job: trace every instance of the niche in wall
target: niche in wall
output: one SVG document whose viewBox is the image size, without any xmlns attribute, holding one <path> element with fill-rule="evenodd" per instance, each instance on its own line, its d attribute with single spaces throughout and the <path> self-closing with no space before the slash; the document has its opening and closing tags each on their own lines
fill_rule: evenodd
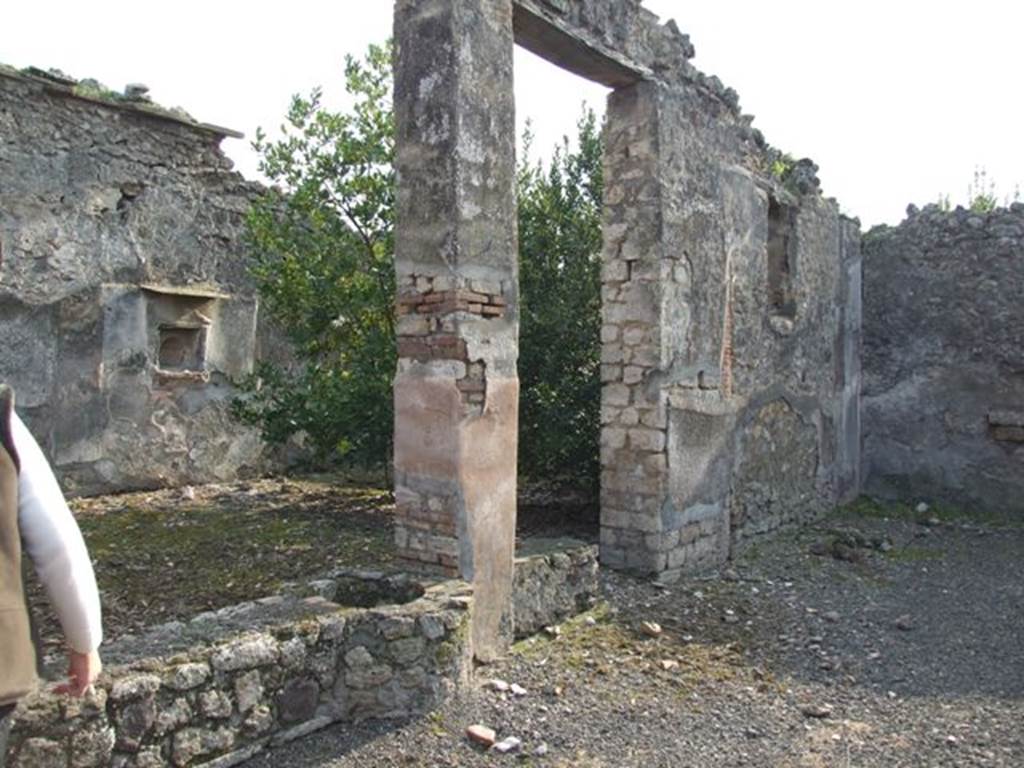
<svg viewBox="0 0 1024 768">
<path fill-rule="evenodd" d="M 768 308 L 772 317 L 793 320 L 796 316 L 796 302 L 793 290 L 793 280 L 795 273 L 795 226 L 796 210 L 782 203 L 770 196 L 768 214 L 767 266 L 768 280 Z"/>
<path fill-rule="evenodd" d="M 208 339 L 214 328 L 218 302 L 228 299 L 227 295 L 199 289 L 144 285 L 142 289 L 146 297 L 147 335 L 150 359 L 154 361 L 158 379 L 166 382 L 183 380 L 206 381 L 209 373 L 208 356 Z"/>
<path fill-rule="evenodd" d="M 159 330 L 158 367 L 163 370 L 175 371 L 204 370 L 205 364 L 206 326 L 186 326 L 162 325 Z"/>
</svg>

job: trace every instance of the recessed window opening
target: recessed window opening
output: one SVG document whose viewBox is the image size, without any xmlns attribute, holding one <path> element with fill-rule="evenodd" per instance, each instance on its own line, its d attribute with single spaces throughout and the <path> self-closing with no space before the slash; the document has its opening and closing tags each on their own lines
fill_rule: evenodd
<svg viewBox="0 0 1024 768">
<path fill-rule="evenodd" d="M 184 326 L 164 325 L 159 328 L 158 366 L 165 371 L 202 371 L 205 367 L 206 328 L 203 326 Z"/>
<path fill-rule="evenodd" d="M 795 242 L 795 212 L 791 207 L 780 204 L 776 199 L 769 198 L 767 255 L 768 263 L 768 297 L 769 311 L 775 316 L 793 319 L 796 315 L 796 302 L 793 293 L 793 280 L 795 268 L 794 250 Z"/>
</svg>

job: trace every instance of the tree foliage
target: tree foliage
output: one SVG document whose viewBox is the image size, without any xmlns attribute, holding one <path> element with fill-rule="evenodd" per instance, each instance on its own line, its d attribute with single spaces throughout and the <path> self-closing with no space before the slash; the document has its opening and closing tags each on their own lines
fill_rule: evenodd
<svg viewBox="0 0 1024 768">
<path fill-rule="evenodd" d="M 280 140 L 270 141 L 259 131 L 255 145 L 261 157 L 260 170 L 276 186 L 254 204 L 248 222 L 251 268 L 266 309 L 287 336 L 296 365 L 262 363 L 236 402 L 236 415 L 262 428 L 265 439 L 278 444 L 304 432 L 321 460 L 343 458 L 367 466 L 386 466 L 390 458 L 393 423 L 391 384 L 396 362 L 393 310 L 394 139 L 389 48 L 372 46 L 364 61 L 347 60 L 346 84 L 355 106 L 342 114 L 323 109 L 318 89 L 306 98 L 294 96 Z M 586 111 L 580 121 L 576 148 L 566 138 L 547 163 L 523 161 L 518 170 L 521 283 L 520 371 L 521 385 L 520 472 L 531 478 L 596 488 L 598 471 L 599 399 L 601 142 L 595 114 Z"/>
<path fill-rule="evenodd" d="M 566 138 L 556 149 L 547 168 L 524 160 L 518 173 L 521 312 L 519 374 L 521 387 L 519 461 L 520 474 L 530 479 L 563 482 L 595 491 L 599 477 L 600 384 L 600 273 L 602 178 L 602 144 L 596 116 L 588 109 L 579 120 L 575 149 Z"/>
<path fill-rule="evenodd" d="M 247 219 L 251 270 L 266 308 L 291 343 L 296 366 L 262 363 L 236 403 L 236 414 L 247 422 L 260 425 L 268 442 L 282 443 L 295 433 L 305 433 L 320 460 L 341 456 L 363 465 L 384 466 L 390 457 L 392 415 L 391 382 L 395 370 L 393 239 L 394 185 L 393 160 L 394 136 L 391 106 L 390 50 L 373 45 L 363 62 L 348 57 L 345 71 L 347 92 L 355 99 L 350 111 L 337 114 L 321 107 L 319 89 L 306 98 L 294 96 L 279 140 L 270 141 L 259 131 L 254 145 L 260 156 L 260 171 L 275 185 L 254 204 Z"/>
</svg>

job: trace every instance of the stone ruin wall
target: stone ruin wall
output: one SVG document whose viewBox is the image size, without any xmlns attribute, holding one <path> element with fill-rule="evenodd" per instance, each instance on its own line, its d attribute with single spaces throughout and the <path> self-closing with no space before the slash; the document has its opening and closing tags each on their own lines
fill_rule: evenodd
<svg viewBox="0 0 1024 768">
<path fill-rule="evenodd" d="M 44 687 L 19 702 L 7 754 L 11 768 L 183 768 L 187 766 L 221 768 L 240 764 L 266 748 L 286 743 L 337 722 L 349 722 L 370 718 L 404 718 L 430 710 L 466 682 L 470 673 L 467 625 L 473 601 L 466 585 L 456 580 L 430 586 L 411 602 L 359 609 L 335 604 L 330 579 L 312 583 L 321 594 L 310 597 L 275 596 L 200 615 L 190 621 L 161 625 L 138 637 L 129 636 L 104 646 L 105 670 L 92 693 L 80 700 L 54 695 Z M 369 579 L 381 580 L 381 574 L 366 574 Z"/>
<path fill-rule="evenodd" d="M 94 692 L 81 701 L 55 695 L 43 688 L 20 702 L 6 757 L 11 768 L 179 768 L 204 766 L 216 768 L 238 765 L 268 747 L 275 747 L 336 723 L 371 718 L 404 719 L 430 710 L 464 686 L 472 673 L 469 624 L 476 605 L 470 588 L 462 581 L 424 582 L 402 574 L 341 570 L 273 596 L 151 628 L 138 636 L 125 636 L 104 644 L 105 669 Z M 517 558 L 513 618 L 516 638 L 528 636 L 593 606 L 599 593 L 596 547 L 564 540 L 540 542 Z"/>
<path fill-rule="evenodd" d="M 514 192 L 513 46 L 518 43 L 555 64 L 610 87 L 606 127 L 603 304 L 601 559 L 605 565 L 653 574 L 715 567 L 751 536 L 822 511 L 859 491 L 860 230 L 819 193 L 813 163 L 802 161 L 778 179 L 771 170 L 778 157 L 739 109 L 737 94 L 689 65 L 694 49 L 673 23 L 662 24 L 636 0 L 479 0 L 400 0 L 396 5 L 397 230 L 396 265 L 400 291 L 395 461 L 397 546 L 409 557 L 449 567 L 473 582 L 491 613 L 475 617 L 476 650 L 499 647 L 505 636 L 515 522 L 518 287 Z"/>
<path fill-rule="evenodd" d="M 814 516 L 857 493 L 859 485 L 859 356 L 860 286 L 859 227 L 839 214 L 836 201 L 822 198 L 812 162 L 802 160 L 780 177 L 771 170 L 779 156 L 740 109 L 737 93 L 689 64 L 695 49 L 672 20 L 662 25 L 637 2 L 544 3 L 524 0 L 518 18 L 540 15 L 641 78 L 627 84 L 612 74 L 606 138 L 602 355 L 602 563 L 647 572 L 695 570 L 719 565 L 753 536 Z"/>
<path fill-rule="evenodd" d="M 875 228 L 864 238 L 864 439 L 866 492 L 883 498 L 940 501 L 979 510 L 1024 514 L 1024 203 L 984 214 L 960 209 L 946 213 L 932 205 L 920 211 L 912 207 L 901 226 Z"/>
<path fill-rule="evenodd" d="M 603 546 L 607 563 L 646 572 L 721 562 L 745 536 L 809 514 L 856 490 L 857 307 L 857 232 L 819 192 L 808 162 L 781 181 L 770 173 L 776 155 L 739 109 L 737 94 L 688 64 L 694 49 L 673 23 L 661 24 L 637 2 L 486 2 L 446 16 L 445 1 L 398 3 L 397 115 L 399 126 L 399 370 L 396 378 L 398 545 L 409 556 L 463 572 L 492 545 L 511 558 L 510 541 L 492 536 L 506 524 L 475 525 L 471 508 L 490 507 L 490 521 L 507 520 L 514 498 L 517 310 L 511 58 L 512 39 L 563 66 L 610 86 L 604 264 Z M 257 308 L 240 249 L 241 218 L 256 188 L 234 174 L 216 146 L 226 131 L 131 105 L 77 96 L 68 84 L 6 72 L 0 78 L 1 117 L 14 140 L 3 145 L 0 240 L 5 253 L 0 305 L 10 337 L 0 361 L 67 486 L 77 492 L 222 479 L 260 467 L 265 455 L 255 434 L 229 421 L 230 378 L 249 371 L 257 353 Z M 193 346 L 200 331 L 204 371 L 162 369 L 159 350 L 164 341 Z M 470 59 L 452 45 L 430 46 L 447 35 L 474 54 Z M 410 431 L 436 440 L 424 452 Z M 430 396 L 445 400 L 442 409 L 423 408 Z"/>
<path fill-rule="evenodd" d="M 859 386 L 859 229 L 839 214 L 835 202 L 821 198 L 811 165 L 800 165 L 783 181 L 768 173 L 771 155 L 738 109 L 733 95 L 694 75 L 660 87 L 645 83 L 611 96 L 609 113 L 621 130 L 608 133 L 603 291 L 602 562 L 645 572 L 695 570 L 718 566 L 753 536 L 814 517 L 856 493 L 858 485 L 857 395 Z"/>
<path fill-rule="evenodd" d="M 541 54 L 551 41 L 530 18 L 541 17 L 613 64 L 604 82 L 616 89 L 609 100 L 603 262 L 602 561 L 610 565 L 650 572 L 692 570 L 717 565 L 753 536 L 814 516 L 859 489 L 860 285 L 859 226 L 840 215 L 835 201 L 821 198 L 813 164 L 802 160 L 780 178 L 771 168 L 780 156 L 740 110 L 738 94 L 689 64 L 695 49 L 672 20 L 662 25 L 637 2 L 560 3 L 525 0 L 517 4 L 521 43 Z M 583 74 L 597 72 L 586 62 L 577 68 Z"/>
<path fill-rule="evenodd" d="M 259 352 L 258 300 L 246 270 L 242 241 L 245 212 L 259 188 L 234 172 L 218 145 L 229 132 L 141 102 L 115 101 L 64 78 L 0 69 L 0 250 L 0 327 L 4 329 L 0 374 L 17 392 L 19 409 L 49 455 L 66 491 L 79 494 L 226 480 L 270 466 L 257 430 L 236 424 L 228 412 L 233 379 L 249 373 Z"/>
</svg>

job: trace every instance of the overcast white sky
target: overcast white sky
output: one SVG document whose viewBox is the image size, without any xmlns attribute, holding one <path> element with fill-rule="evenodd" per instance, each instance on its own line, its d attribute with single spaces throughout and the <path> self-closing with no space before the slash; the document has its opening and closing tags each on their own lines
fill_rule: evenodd
<svg viewBox="0 0 1024 768">
<path fill-rule="evenodd" d="M 864 225 L 899 222 L 908 203 L 925 204 L 949 193 L 954 203 L 963 202 L 976 165 L 986 168 L 1002 198 L 1024 182 L 1024 102 L 1020 80 L 1024 3 L 1008 0 L 863 0 L 854 4 L 823 0 L 645 0 L 645 5 L 666 19 L 673 17 L 696 44 L 696 65 L 739 91 L 742 106 L 774 146 L 819 162 L 825 195 L 838 197 L 844 211 L 860 217 Z M 257 126 L 278 126 L 291 94 L 323 84 L 328 105 L 344 105 L 341 70 L 344 53 L 361 54 L 369 43 L 382 41 L 390 35 L 392 3 L 387 0 L 299 0 L 270 4 L 224 0 L 178 0 L 174 4 L 118 0 L 31 2 L 6 3 L 0 18 L 0 62 L 18 66 L 57 67 L 78 78 L 93 77 L 118 90 L 127 82 L 145 82 L 158 103 L 182 107 L 199 119 L 244 131 L 250 138 Z M 572 133 L 582 100 L 602 110 L 605 91 L 521 52 L 517 60 L 517 107 L 520 118 L 533 118 L 539 148 L 547 148 L 564 133 Z M 256 163 L 247 141 L 225 140 L 224 147 L 242 172 L 253 177 Z"/>
</svg>

